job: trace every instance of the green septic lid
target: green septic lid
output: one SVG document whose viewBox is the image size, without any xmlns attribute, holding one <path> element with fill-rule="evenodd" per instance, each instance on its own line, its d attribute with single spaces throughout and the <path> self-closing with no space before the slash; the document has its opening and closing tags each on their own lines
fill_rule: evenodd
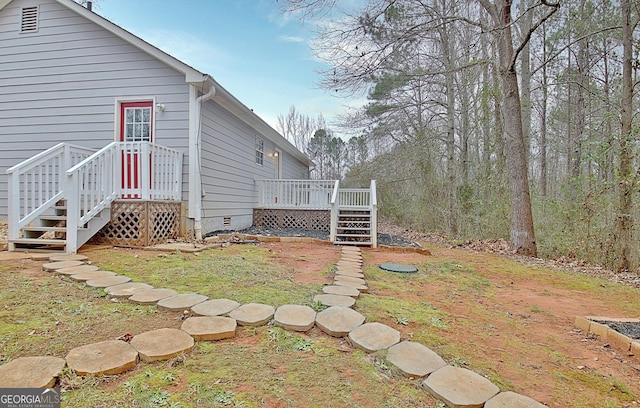
<svg viewBox="0 0 640 408">
<path fill-rule="evenodd" d="M 409 265 L 402 264 L 384 263 L 386 264 L 381 264 L 379 267 L 384 270 L 397 273 L 405 273 L 410 274 L 419 272 L 418 271 L 418 269 L 414 267 Z"/>
</svg>

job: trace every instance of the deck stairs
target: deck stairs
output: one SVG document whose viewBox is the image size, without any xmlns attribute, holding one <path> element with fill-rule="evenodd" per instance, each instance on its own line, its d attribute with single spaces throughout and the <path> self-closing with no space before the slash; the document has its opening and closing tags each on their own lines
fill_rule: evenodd
<svg viewBox="0 0 640 408">
<path fill-rule="evenodd" d="M 21 228 L 18 239 L 9 239 L 9 244 L 12 251 L 43 252 L 66 252 L 67 246 L 67 206 L 65 200 L 58 200 L 51 208 L 40 215 L 31 223 Z M 110 216 L 110 207 L 105 207 L 95 216 L 85 224 L 77 227 L 77 240 L 80 246 L 85 243 L 98 232 L 108 223 Z"/>
<path fill-rule="evenodd" d="M 336 233 L 334 243 L 340 245 L 371 245 L 373 241 L 372 238 L 372 218 L 371 209 L 367 208 L 360 208 L 342 207 L 338 209 Z"/>
<path fill-rule="evenodd" d="M 372 179 L 370 188 L 358 189 L 340 188 L 337 182 L 331 200 L 331 239 L 334 244 L 339 245 L 352 245 L 377 247 L 377 204 L 376 181 Z"/>
<path fill-rule="evenodd" d="M 8 242 L 10 251 L 49 251 L 54 250 L 74 253 L 103 227 L 109 222 L 111 205 L 115 200 L 123 197 L 150 200 L 181 201 L 182 152 L 147 142 L 112 142 L 99 150 L 92 149 L 65 143 L 60 143 L 8 169 Z M 124 166 L 123 157 L 140 164 L 137 166 Z"/>
</svg>

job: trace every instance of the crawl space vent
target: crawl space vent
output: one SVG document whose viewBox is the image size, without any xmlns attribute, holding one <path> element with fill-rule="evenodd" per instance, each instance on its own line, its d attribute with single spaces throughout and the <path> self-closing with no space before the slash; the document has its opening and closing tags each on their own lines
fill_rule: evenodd
<svg viewBox="0 0 640 408">
<path fill-rule="evenodd" d="M 223 219 L 223 223 L 224 227 L 228 228 L 231 227 L 231 217 L 224 217 Z"/>
</svg>

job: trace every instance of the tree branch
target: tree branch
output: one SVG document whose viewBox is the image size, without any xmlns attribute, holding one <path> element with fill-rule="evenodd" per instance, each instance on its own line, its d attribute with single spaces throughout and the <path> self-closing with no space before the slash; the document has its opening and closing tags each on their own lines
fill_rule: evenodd
<svg viewBox="0 0 640 408">
<path fill-rule="evenodd" d="M 559 9 L 559 3 L 550 3 L 546 0 L 541 0 L 541 4 L 548 7 L 552 7 L 552 10 L 546 15 L 539 20 L 529 29 L 524 38 L 520 44 L 516 49 L 508 67 L 509 72 L 514 69 L 517 59 L 519 55 L 530 40 L 533 33 Z"/>
</svg>

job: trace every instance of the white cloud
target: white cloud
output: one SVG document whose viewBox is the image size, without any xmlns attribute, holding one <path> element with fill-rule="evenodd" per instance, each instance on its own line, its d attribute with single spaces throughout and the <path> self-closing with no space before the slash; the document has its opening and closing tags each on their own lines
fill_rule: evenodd
<svg viewBox="0 0 640 408">
<path fill-rule="evenodd" d="M 279 36 L 278 39 L 279 41 L 296 43 L 300 43 L 305 42 L 305 39 L 303 37 L 297 36 L 287 36 L 281 35 L 283 36 Z"/>
</svg>

